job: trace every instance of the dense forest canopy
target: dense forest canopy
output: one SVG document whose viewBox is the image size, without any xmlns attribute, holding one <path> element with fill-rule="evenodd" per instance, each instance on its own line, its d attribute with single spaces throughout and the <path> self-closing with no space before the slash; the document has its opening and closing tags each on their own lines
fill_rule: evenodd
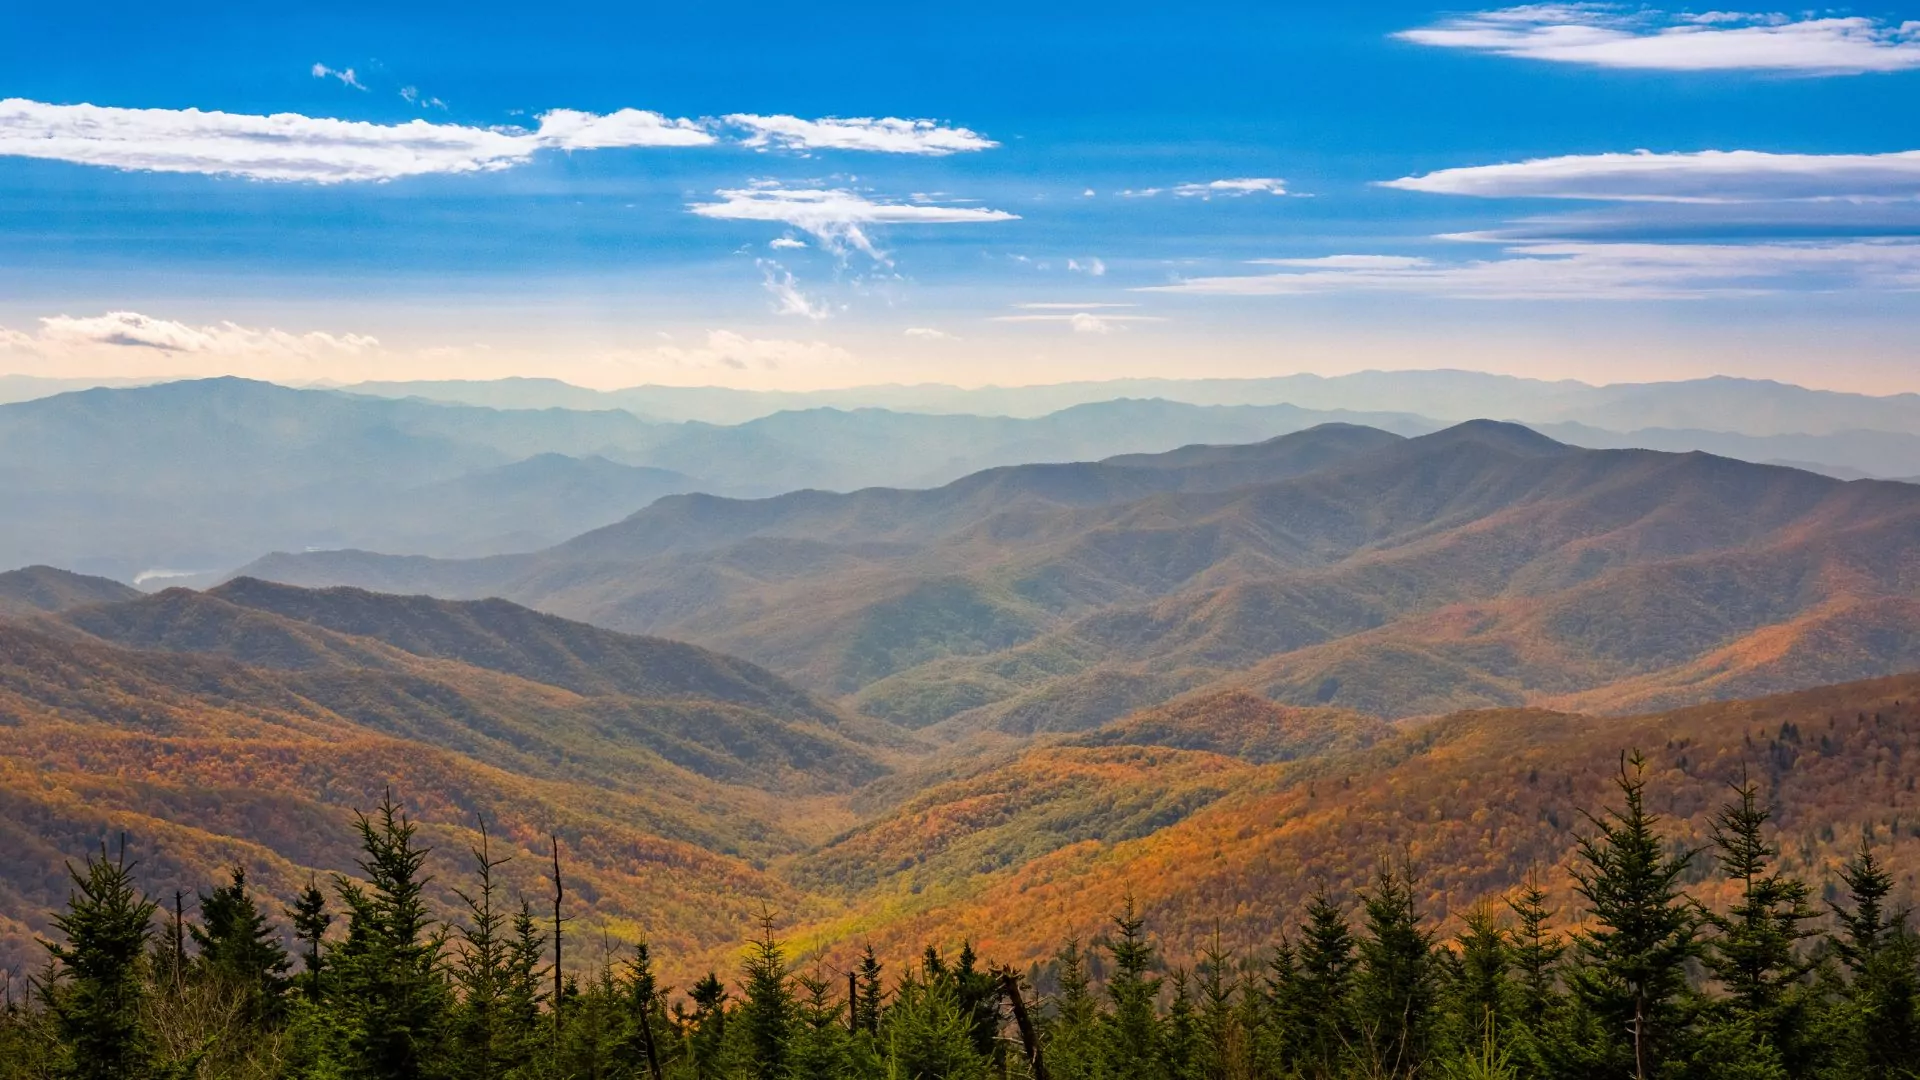
<svg viewBox="0 0 1920 1080">
<path fill-rule="evenodd" d="M 845 969 L 793 952 L 766 911 L 733 968 L 676 988 L 662 984 L 650 945 L 619 947 L 571 932 L 562 848 L 553 843 L 549 897 L 510 896 L 483 822 L 458 891 L 463 911 L 441 921 L 426 902 L 428 852 L 413 821 L 391 797 L 355 819 L 359 872 L 310 882 L 293 897 L 259 896 L 239 866 L 192 898 L 146 896 L 124 842 L 68 867 L 73 886 L 37 974 L 8 984 L 0 1017 L 0 1077 L 155 1078 L 167 1077 L 786 1078 L 1339 1078 L 1911 1078 L 1920 1059 L 1920 942 L 1872 835 L 1863 835 L 1833 881 L 1809 881 L 1781 869 L 1768 795 L 1751 779 L 1732 786 L 1714 811 L 1709 845 L 1679 846 L 1648 800 L 1649 762 L 1637 752 L 1621 757 L 1608 805 L 1588 810 L 1570 876 L 1579 911 L 1556 910 L 1538 874 L 1499 902 L 1478 904 L 1444 937 L 1423 905 L 1418 868 L 1389 862 L 1356 894 L 1318 888 L 1286 932 L 1255 949 L 1231 952 L 1216 943 L 1189 966 L 1167 963 L 1147 911 L 1128 898 L 1093 939 L 1061 941 L 1051 959 L 1015 970 L 963 942 L 927 942 L 916 955 L 880 957 L 871 947 Z M 1693 881 L 1718 883 L 1711 903 L 1687 887 Z"/>
</svg>

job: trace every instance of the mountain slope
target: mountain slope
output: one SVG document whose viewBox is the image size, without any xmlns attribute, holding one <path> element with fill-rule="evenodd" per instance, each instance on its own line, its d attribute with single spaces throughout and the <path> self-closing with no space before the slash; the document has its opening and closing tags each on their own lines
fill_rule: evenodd
<svg viewBox="0 0 1920 1080">
<path fill-rule="evenodd" d="M 1230 949 L 1273 940 L 1293 926 L 1315 890 L 1350 897 L 1385 864 L 1412 866 L 1423 912 L 1444 922 L 1538 874 L 1565 924 L 1580 918 L 1566 871 L 1587 811 L 1618 799 L 1610 784 L 1625 751 L 1640 747 L 1652 760 L 1650 804 L 1678 844 L 1704 844 L 1712 812 L 1729 798 L 1729 783 L 1751 775 L 1775 805 L 1784 868 L 1823 886 L 1868 828 L 1906 896 L 1919 888 L 1920 833 L 1910 828 L 1920 805 L 1904 762 L 1920 751 L 1920 674 L 1765 698 L 1611 719 L 1530 709 L 1462 713 L 1406 729 L 1368 748 L 1288 764 L 1256 766 L 1194 751 L 1044 746 L 895 808 L 794 863 L 793 880 L 849 890 L 858 897 L 847 915 L 802 930 L 799 938 L 829 965 L 849 960 L 865 945 L 898 957 L 915 942 L 968 940 L 988 955 L 1036 962 L 1068 938 L 1095 939 L 1129 896 L 1139 904 L 1170 963 L 1190 963 L 1217 938 Z M 1701 863 L 1702 898 L 1722 903 L 1727 887 Z M 1081 778 L 1096 774 L 1107 793 L 1095 801 Z"/>
<path fill-rule="evenodd" d="M 62 611 L 91 604 L 121 601 L 138 598 L 139 590 L 110 579 L 78 574 L 48 566 L 31 566 L 17 570 L 0 572 L 0 617 L 13 617 Z"/>
<path fill-rule="evenodd" d="M 808 897 L 764 873 L 767 861 L 795 853 L 850 821 L 850 793 L 889 770 L 900 750 L 752 665 L 680 643 L 629 637 L 492 602 L 465 604 L 341 591 L 319 594 L 243 580 L 210 595 L 180 590 L 0 624 L 0 833 L 10 857 L 0 869 L 0 955 L 19 963 L 66 888 L 59 866 L 109 832 L 132 836 L 150 887 L 199 887 L 222 865 L 245 861 L 263 886 L 288 895 L 312 873 L 353 872 L 348 816 L 394 790 L 423 824 L 444 882 L 483 818 L 517 862 L 508 879 L 531 895 L 547 833 L 558 833 L 568 854 L 569 889 L 594 900 L 590 924 L 630 938 L 639 925 L 692 951 L 728 942 L 753 905 L 772 902 L 793 913 L 819 909 Z"/>
</svg>

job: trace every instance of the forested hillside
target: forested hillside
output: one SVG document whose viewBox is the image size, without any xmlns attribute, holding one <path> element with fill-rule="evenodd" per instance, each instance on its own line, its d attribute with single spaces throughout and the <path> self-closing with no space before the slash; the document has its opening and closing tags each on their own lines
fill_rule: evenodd
<svg viewBox="0 0 1920 1080">
<path fill-rule="evenodd" d="M 508 873 L 520 888 L 534 889 L 536 859 L 555 833 L 574 864 L 580 895 L 597 897 L 589 924 L 628 936 L 643 911 L 674 911 L 666 935 L 691 948 L 724 942 L 757 903 L 806 910 L 806 899 L 764 873 L 765 860 L 799 851 L 848 821 L 846 794 L 884 773 L 897 735 L 881 739 L 753 665 L 681 644 L 619 635 L 498 603 L 458 604 L 342 591 L 320 594 L 239 581 L 212 595 L 181 590 L 0 624 L 0 828 L 11 856 L 0 870 L 0 937 L 8 964 L 26 964 L 65 888 L 61 861 L 123 832 L 144 846 L 143 879 L 158 891 L 188 887 L 222 864 L 246 863 L 262 887 L 290 890 L 315 873 L 353 872 L 349 811 L 403 790 L 422 828 L 451 856 L 487 820 L 504 848 L 528 854 Z M 456 901 L 444 888 L 434 896 L 443 907 Z"/>
<path fill-rule="evenodd" d="M 1074 465 L 991 470 L 931 491 L 802 492 L 766 500 L 670 497 L 622 522 L 536 554 L 477 561 L 398 559 L 351 552 L 269 557 L 248 572 L 304 585 L 345 583 L 458 597 L 495 595 L 611 628 L 679 637 L 749 658 L 869 716 L 938 733 L 1080 731 L 1199 689 L 1243 689 L 1299 706 L 1335 706 L 1390 718 L 1523 705 L 1619 712 L 1754 695 L 1920 667 L 1920 488 L 1895 482 L 1853 482 L 1700 454 L 1577 450 L 1515 425 L 1474 422 L 1412 440 L 1346 426 L 1321 427 L 1255 446 L 1202 448 Z"/>
</svg>

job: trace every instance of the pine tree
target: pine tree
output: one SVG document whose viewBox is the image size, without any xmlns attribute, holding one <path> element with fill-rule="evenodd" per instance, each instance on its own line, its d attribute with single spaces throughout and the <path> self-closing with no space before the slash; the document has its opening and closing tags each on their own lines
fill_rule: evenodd
<svg viewBox="0 0 1920 1080">
<path fill-rule="evenodd" d="M 1757 787 L 1749 780 L 1736 787 L 1737 800 L 1720 808 L 1710 835 L 1725 874 L 1740 887 L 1740 896 L 1726 914 L 1706 917 L 1716 933 L 1706 942 L 1703 961 L 1731 997 L 1723 1011 L 1771 1046 L 1790 1075 L 1807 1075 L 1813 1068 L 1811 1049 L 1806 1043 L 1811 1000 L 1806 978 L 1815 963 L 1801 954 L 1800 944 L 1815 933 L 1807 924 L 1818 915 L 1810 901 L 1810 889 L 1802 882 L 1771 869 L 1778 852 L 1763 835 L 1772 810 L 1760 806 Z"/>
<path fill-rule="evenodd" d="M 693 986 L 688 994 L 695 1008 L 692 1013 L 681 1013 L 676 1005 L 676 1025 L 682 1033 L 686 1048 L 685 1055 L 697 1080 L 712 1080 L 723 1075 L 726 1069 L 727 1031 L 730 1014 L 727 991 L 715 972 L 710 972 Z"/>
<path fill-rule="evenodd" d="M 1162 1033 L 1156 1007 L 1163 979 L 1150 974 L 1154 964 L 1154 949 L 1144 933 L 1144 919 L 1130 895 L 1124 899 L 1122 910 L 1111 917 L 1116 931 L 1106 946 L 1114 968 L 1106 989 L 1112 1006 L 1107 1019 L 1106 1047 L 1113 1076 L 1131 1076 L 1161 1059 Z"/>
<path fill-rule="evenodd" d="M 1430 1053 L 1436 1017 L 1439 981 L 1431 934 L 1422 929 L 1407 875 L 1387 868 L 1379 873 L 1374 890 L 1363 898 L 1366 931 L 1358 946 L 1360 962 L 1355 983 L 1355 1001 L 1361 1033 L 1380 1075 L 1406 1078 L 1420 1073 Z"/>
<path fill-rule="evenodd" d="M 783 1080 L 790 1068 L 795 1020 L 795 1004 L 791 980 L 781 943 L 774 935 L 772 913 L 763 913 L 761 917 L 761 935 L 749 945 L 744 967 L 743 999 L 738 1016 L 751 1075 L 760 1080 Z"/>
<path fill-rule="evenodd" d="M 430 879 L 421 871 L 429 850 L 415 845 L 416 827 L 388 796 L 371 816 L 356 814 L 356 827 L 364 852 L 358 864 L 371 887 L 365 889 L 344 878 L 336 879 L 336 891 L 348 912 L 348 935 L 331 960 L 330 1000 L 347 1021 L 346 1066 L 349 1075 L 384 1080 L 412 1080 L 434 1074 L 447 1035 L 451 996 L 440 971 L 443 942 L 425 905 L 424 890 Z"/>
<path fill-rule="evenodd" d="M 139 1021 L 146 990 L 142 970 L 157 905 L 135 889 L 123 839 L 118 858 L 109 858 L 104 843 L 98 856 L 87 857 L 84 874 L 67 865 L 76 892 L 70 894 L 66 909 L 55 916 L 52 924 L 65 940 L 45 945 L 51 957 L 52 973 L 38 988 L 51 1014 L 58 1045 L 59 1075 L 74 1080 L 143 1080 L 164 1074 L 150 1035 Z"/>
<path fill-rule="evenodd" d="M 1102 1020 L 1098 1004 L 1093 995 L 1085 956 L 1077 939 L 1070 939 L 1054 959 L 1060 993 L 1045 1029 L 1044 1044 L 1045 1061 L 1054 1080 L 1096 1080 L 1106 1075 L 1106 1058 L 1100 1028 Z"/>
<path fill-rule="evenodd" d="M 857 972 L 858 986 L 854 1025 L 859 1029 L 871 1035 L 878 1035 L 885 1001 L 885 993 L 883 985 L 883 968 L 870 944 L 865 947 Z"/>
<path fill-rule="evenodd" d="M 1309 901 L 1298 947 L 1293 952 L 1283 1044 L 1288 1050 L 1285 1063 L 1310 1079 L 1339 1077 L 1344 1059 L 1357 1042 L 1353 1018 L 1353 993 L 1357 969 L 1356 942 L 1346 916 L 1322 888 Z"/>
<path fill-rule="evenodd" d="M 541 1007 L 547 998 L 544 959 L 546 952 L 545 935 L 529 901 L 523 898 L 511 918 L 511 932 L 505 952 L 505 984 L 500 1003 L 499 1028 L 495 1044 L 499 1062 L 508 1076 L 524 1075 L 539 1055 L 543 1046 L 550 1046 L 541 1018 Z"/>
<path fill-rule="evenodd" d="M 1455 1024 L 1454 1041 L 1456 1048 L 1476 1050 L 1488 1045 L 1505 1046 L 1515 996 L 1510 973 L 1514 953 L 1507 934 L 1497 921 L 1492 908 L 1482 903 L 1471 909 L 1463 919 L 1464 929 L 1456 938 L 1456 962 L 1451 995 Z"/>
<path fill-rule="evenodd" d="M 793 982 L 797 990 L 795 1031 L 788 1075 L 795 1080 L 845 1080 L 851 1066 L 851 1047 L 845 1019 L 848 1005 L 840 999 L 839 981 L 815 975 L 795 975 Z"/>
<path fill-rule="evenodd" d="M 452 977 L 460 996 L 453 1023 L 453 1050 L 459 1076 L 482 1080 L 503 1076 L 510 1065 L 510 1040 L 505 1013 L 512 975 L 509 964 L 512 941 L 507 937 L 509 914 L 498 905 L 495 871 L 509 859 L 492 857 L 485 821 L 479 821 L 480 844 L 470 850 L 479 889 L 472 894 L 455 889 L 466 910 L 466 919 L 457 931 L 460 942 L 452 967 Z"/>
<path fill-rule="evenodd" d="M 1171 973 L 1172 990 L 1162 1035 L 1160 1074 L 1171 1080 L 1201 1080 L 1206 1075 L 1207 1043 L 1193 996 L 1189 973 L 1186 969 L 1177 969 Z"/>
<path fill-rule="evenodd" d="M 623 1049 L 626 1060 L 645 1062 L 648 1077 L 657 1080 L 663 1075 L 665 1060 L 660 1035 L 663 1029 L 661 1003 L 663 995 L 654 972 L 651 950 L 647 942 L 641 941 L 635 946 L 633 955 L 626 962 L 622 982 L 626 1019 L 626 1032 Z"/>
<path fill-rule="evenodd" d="M 1597 832 L 1579 839 L 1578 854 L 1582 864 L 1574 870 L 1577 891 L 1588 903 L 1596 928 L 1574 939 L 1579 962 L 1570 981 L 1575 1001 L 1590 1019 L 1588 1056 L 1596 1075 L 1647 1080 L 1683 1057 L 1685 1028 L 1689 1017 L 1686 963 L 1698 955 L 1697 916 L 1677 884 L 1693 861 L 1694 852 L 1667 854 L 1656 817 L 1645 807 L 1646 761 L 1637 752 L 1624 759 L 1616 781 L 1625 805 L 1602 816 L 1586 815 Z"/>
<path fill-rule="evenodd" d="M 247 891 L 244 867 L 236 866 L 229 871 L 229 883 L 199 897 L 202 923 L 188 929 L 199 953 L 198 964 L 205 973 L 247 994 L 249 1014 L 264 1020 L 280 1015 L 292 960 L 278 941 L 277 932 Z"/>
<path fill-rule="evenodd" d="M 1202 1043 L 1199 1075 L 1209 1080 L 1225 1080 L 1242 1072 L 1247 1067 L 1248 1033 L 1244 1013 L 1237 1007 L 1235 982 L 1229 974 L 1231 962 L 1221 945 L 1217 927 L 1211 945 L 1202 955 L 1198 971 L 1198 1021 Z"/>
<path fill-rule="evenodd" d="M 1003 1018 L 999 980 L 979 966 L 979 958 L 970 941 L 965 941 L 951 971 L 957 1003 L 968 1020 L 976 1051 L 984 1058 L 992 1060 L 999 1049 L 999 1032 Z"/>
<path fill-rule="evenodd" d="M 883 1034 L 890 1075 L 915 1080 L 986 1080 L 989 1074 L 987 1061 L 975 1048 L 970 1018 L 963 1013 L 951 979 L 937 977 L 930 979 L 907 979 L 899 986 L 894 1004 L 887 1012 Z"/>
<path fill-rule="evenodd" d="M 1887 910 L 1886 901 L 1895 886 L 1893 877 L 1874 855 L 1869 836 L 1863 834 L 1858 850 L 1843 869 L 1842 878 L 1849 891 L 1849 906 L 1832 905 L 1842 931 L 1828 939 L 1847 976 L 1842 1005 L 1845 1014 L 1840 1027 L 1846 1045 L 1838 1048 L 1846 1065 L 1864 1080 L 1911 1080 L 1920 1061 L 1920 941 L 1908 925 L 1908 912 Z"/>
<path fill-rule="evenodd" d="M 1536 876 L 1530 873 L 1518 896 L 1509 900 L 1508 905 L 1518 922 L 1511 935 L 1512 962 L 1518 1000 L 1518 1018 L 1527 1031 L 1543 1031 L 1549 1017 L 1555 1014 L 1563 1001 L 1559 992 L 1560 962 L 1566 950 L 1566 943 L 1548 929 L 1556 912 L 1546 906 L 1547 897 Z"/>
<path fill-rule="evenodd" d="M 293 928 L 295 939 L 303 945 L 302 958 L 304 970 L 298 980 L 309 1000 L 319 1001 L 324 991 L 322 972 L 323 958 L 322 943 L 334 917 L 327 909 L 326 896 L 311 877 L 293 904 L 285 910 Z"/>
</svg>

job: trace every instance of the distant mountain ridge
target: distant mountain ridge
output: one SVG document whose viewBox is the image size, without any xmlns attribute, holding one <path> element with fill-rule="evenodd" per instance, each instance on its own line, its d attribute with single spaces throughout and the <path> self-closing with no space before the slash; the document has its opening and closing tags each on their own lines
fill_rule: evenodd
<svg viewBox="0 0 1920 1080">
<path fill-rule="evenodd" d="M 476 562 L 388 559 L 361 553 L 278 556 L 247 572 L 306 585 L 347 583 L 460 597 L 498 595 L 602 625 L 686 638 L 754 659 L 822 693 L 841 695 L 872 716 L 952 734 L 985 727 L 1017 734 L 1079 730 L 1204 687 L 1248 689 L 1297 706 L 1333 705 L 1388 716 L 1535 703 L 1620 710 L 1766 692 L 1920 667 L 1920 491 L 1905 483 L 1851 482 L 1700 454 L 1578 450 L 1518 425 L 1479 421 L 1413 439 L 1337 426 L 1298 433 L 1250 450 L 1183 450 L 1158 458 L 990 471 L 934 490 L 804 493 L 753 501 L 680 496 L 544 552 Z"/>
</svg>

